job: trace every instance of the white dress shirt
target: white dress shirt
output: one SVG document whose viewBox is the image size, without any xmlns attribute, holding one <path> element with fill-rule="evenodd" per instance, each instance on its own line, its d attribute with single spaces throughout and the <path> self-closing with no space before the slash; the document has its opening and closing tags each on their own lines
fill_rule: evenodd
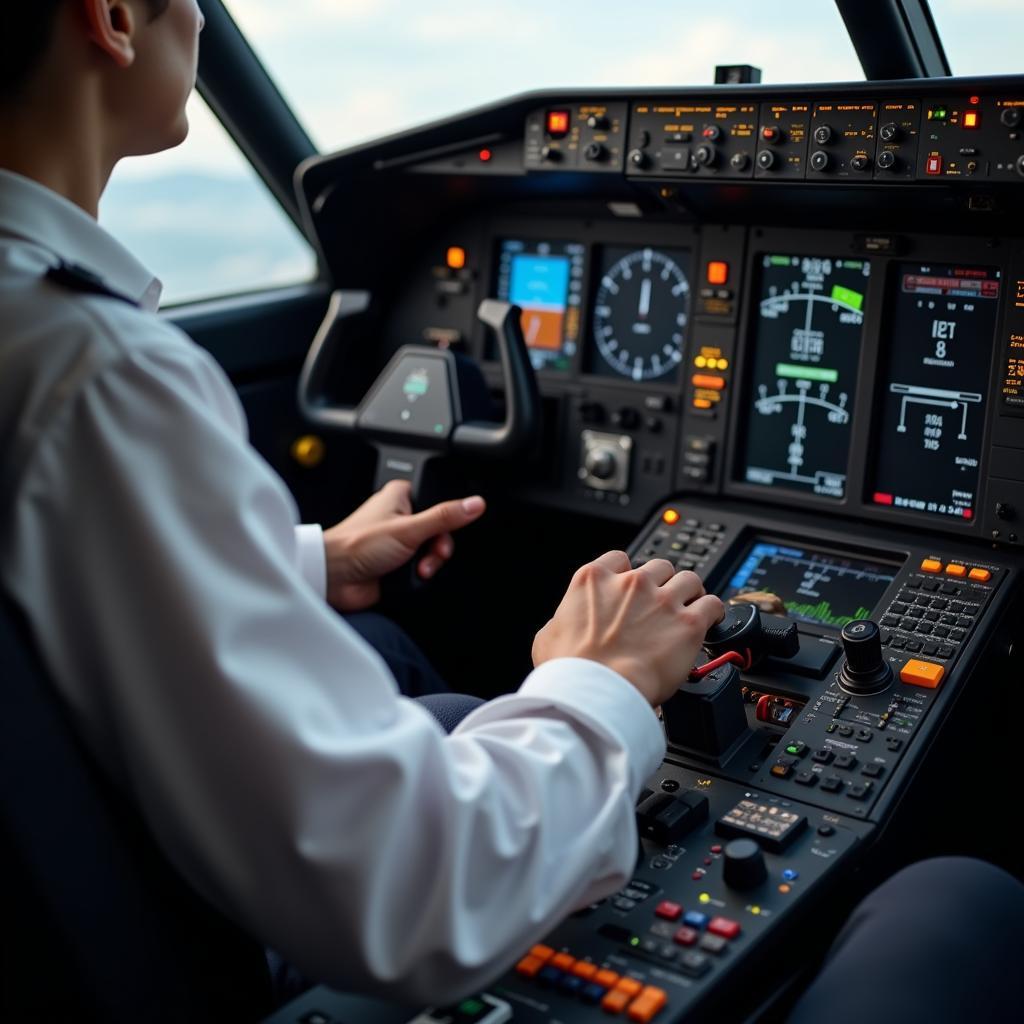
<svg viewBox="0 0 1024 1024">
<path fill-rule="evenodd" d="M 632 802 L 664 752 L 663 734 L 652 710 L 627 681 L 598 663 L 570 658 L 549 662 L 531 674 L 517 692 L 483 705 L 448 738 L 425 709 L 401 697 L 384 662 L 326 603 L 322 538 L 317 528 L 298 528 L 293 496 L 248 442 L 241 404 L 217 363 L 155 311 L 160 285 L 83 211 L 33 181 L 0 171 L 0 570 L 4 586 L 28 615 L 49 672 L 94 753 L 135 800 L 166 853 L 198 889 L 308 975 L 335 985 L 430 1001 L 484 985 L 570 910 L 614 890 L 629 878 L 637 851 Z M 74 292 L 44 278 L 59 260 L 82 265 L 140 305 Z"/>
</svg>

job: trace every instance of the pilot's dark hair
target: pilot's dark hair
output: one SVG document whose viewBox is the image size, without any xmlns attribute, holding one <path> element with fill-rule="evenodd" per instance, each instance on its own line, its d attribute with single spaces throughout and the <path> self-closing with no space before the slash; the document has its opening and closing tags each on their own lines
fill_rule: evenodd
<svg viewBox="0 0 1024 1024">
<path fill-rule="evenodd" d="M 50 43 L 58 10 L 68 0 L 19 0 L 3 13 L 3 29 L 0 33 L 0 101 L 13 99 L 26 84 L 42 59 Z M 143 0 L 153 18 L 163 12 L 169 4 L 169 0 Z"/>
</svg>

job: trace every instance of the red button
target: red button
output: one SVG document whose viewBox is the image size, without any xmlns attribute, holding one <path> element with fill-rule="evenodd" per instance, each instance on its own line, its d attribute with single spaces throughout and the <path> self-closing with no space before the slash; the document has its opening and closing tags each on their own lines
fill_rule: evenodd
<svg viewBox="0 0 1024 1024">
<path fill-rule="evenodd" d="M 699 938 L 699 933 L 694 929 L 687 926 L 680 927 L 673 937 L 673 941 L 678 944 L 686 946 L 694 945 Z"/>
<path fill-rule="evenodd" d="M 732 939 L 739 935 L 741 928 L 740 924 L 724 917 L 716 916 L 710 922 L 707 927 L 708 932 L 715 934 L 727 939 Z"/>
<path fill-rule="evenodd" d="M 926 173 L 930 175 L 940 175 L 942 172 L 943 160 L 941 155 L 936 154 L 928 157 L 926 164 Z"/>
<path fill-rule="evenodd" d="M 719 844 L 713 844 L 710 848 L 712 854 L 720 854 L 722 851 L 722 846 Z"/>
<path fill-rule="evenodd" d="M 682 906 L 674 902 L 665 900 L 659 903 L 655 910 L 656 916 L 672 921 L 677 920 L 682 914 L 683 910 Z"/>
</svg>

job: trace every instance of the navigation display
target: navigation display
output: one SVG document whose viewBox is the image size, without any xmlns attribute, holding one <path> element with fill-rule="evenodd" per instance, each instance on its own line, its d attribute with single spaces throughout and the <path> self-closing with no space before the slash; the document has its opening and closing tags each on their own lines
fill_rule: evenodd
<svg viewBox="0 0 1024 1024">
<path fill-rule="evenodd" d="M 581 291 L 584 272 L 585 246 L 579 243 L 564 243 L 543 241 L 503 240 L 500 246 L 496 293 L 498 298 L 520 306 L 522 331 L 535 369 L 568 370 L 579 344 Z"/>
<path fill-rule="evenodd" d="M 840 629 L 851 621 L 868 618 L 895 577 L 897 567 L 881 562 L 867 561 L 850 555 L 836 554 L 783 542 L 757 539 L 749 547 L 721 597 L 725 600 L 745 592 L 767 591 L 781 598 L 789 616 L 800 622 Z"/>
<path fill-rule="evenodd" d="M 935 264 L 899 263 L 894 301 L 888 319 L 883 351 L 888 351 L 874 455 L 877 474 L 867 496 L 870 503 L 971 520 L 976 513 L 980 455 L 1001 276 L 996 269 Z"/>
<path fill-rule="evenodd" d="M 864 260 L 814 256 L 767 254 L 762 257 L 753 365 L 746 416 L 746 439 L 741 462 L 742 479 L 750 483 L 795 489 L 835 498 L 844 498 L 851 428 L 870 264 Z"/>
</svg>

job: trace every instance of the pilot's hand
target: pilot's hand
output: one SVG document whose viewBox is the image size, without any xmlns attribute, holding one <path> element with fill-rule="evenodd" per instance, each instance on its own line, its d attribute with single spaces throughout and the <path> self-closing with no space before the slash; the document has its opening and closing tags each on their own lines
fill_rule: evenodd
<svg viewBox="0 0 1024 1024">
<path fill-rule="evenodd" d="M 407 563 L 425 543 L 432 542 L 416 567 L 419 577 L 430 579 L 454 553 L 452 533 L 478 519 L 486 509 L 484 498 L 477 496 L 441 503 L 413 515 L 408 481 L 395 480 L 388 483 L 340 523 L 324 532 L 327 572 L 327 599 L 337 610 L 351 612 L 369 608 L 380 599 L 380 578 Z"/>
<path fill-rule="evenodd" d="M 581 657 L 600 662 L 622 674 L 655 707 L 672 697 L 692 668 L 705 633 L 724 616 L 724 607 L 718 597 L 706 594 L 701 579 L 693 572 L 676 573 L 670 561 L 655 559 L 634 570 L 624 552 L 612 550 L 578 570 L 552 619 L 538 632 L 533 645 L 534 666 L 558 657 Z"/>
</svg>

